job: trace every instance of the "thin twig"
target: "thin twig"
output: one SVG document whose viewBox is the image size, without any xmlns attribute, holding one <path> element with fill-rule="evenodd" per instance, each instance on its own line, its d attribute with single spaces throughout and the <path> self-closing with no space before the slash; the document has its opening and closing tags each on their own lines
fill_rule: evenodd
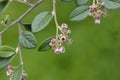
<svg viewBox="0 0 120 80">
<path fill-rule="evenodd" d="M 59 26 L 57 19 L 56 12 L 56 0 L 53 0 L 53 9 L 52 14 L 53 14 L 56 26 Z"/>
<path fill-rule="evenodd" d="M 23 63 L 22 54 L 20 42 L 18 42 L 18 50 L 20 57 L 20 62 L 23 67 Z M 18 22 L 18 25 L 19 37 L 22 31 L 20 22 Z"/>
<path fill-rule="evenodd" d="M 27 15 L 36 7 L 43 1 L 41 0 L 37 1 L 34 5 L 33 3 L 33 6 L 31 7 L 23 14 L 17 19 L 13 22 L 11 24 L 7 25 L 7 27 L 3 29 L 0 33 L 1 35 L 5 32 L 11 27 L 15 25 L 15 24 L 19 22 Z"/>
<path fill-rule="evenodd" d="M 56 13 L 56 0 L 53 0 L 53 11 L 52 12 L 56 26 L 56 39 L 58 39 L 58 30 L 61 29 L 58 23 Z"/>
<path fill-rule="evenodd" d="M 33 6 L 33 4 L 32 3 L 19 0 L 20 1 L 16 1 L 27 5 Z"/>
<path fill-rule="evenodd" d="M 95 5 L 96 0 L 93 0 L 93 5 Z"/>
</svg>

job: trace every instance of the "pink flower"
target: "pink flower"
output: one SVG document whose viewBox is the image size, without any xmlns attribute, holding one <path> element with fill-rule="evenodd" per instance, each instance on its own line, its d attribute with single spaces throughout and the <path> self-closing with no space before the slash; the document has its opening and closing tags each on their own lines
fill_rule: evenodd
<svg viewBox="0 0 120 80">
<path fill-rule="evenodd" d="M 61 26 L 62 29 L 67 29 L 68 28 L 67 24 L 63 23 Z"/>
<path fill-rule="evenodd" d="M 56 43 L 57 39 L 56 38 L 52 38 L 51 41 L 52 43 Z"/>
<path fill-rule="evenodd" d="M 11 66 L 9 64 L 7 67 L 7 70 L 10 70 L 11 68 Z"/>
<path fill-rule="evenodd" d="M 7 76 L 12 75 L 13 72 L 10 65 L 8 65 L 7 68 L 6 74 Z"/>
<path fill-rule="evenodd" d="M 95 24 L 100 24 L 100 16 L 96 16 L 95 19 Z"/>
<path fill-rule="evenodd" d="M 88 8 L 91 10 L 96 10 L 97 9 L 97 5 L 93 5 Z"/>
<path fill-rule="evenodd" d="M 65 48 L 63 47 L 59 47 L 61 48 L 56 48 L 55 51 L 56 54 L 63 53 L 65 52 Z"/>
<path fill-rule="evenodd" d="M 64 47 L 60 47 L 61 54 L 62 53 L 66 52 L 65 51 L 65 48 Z"/>
<path fill-rule="evenodd" d="M 56 48 L 55 51 L 56 54 L 59 54 L 60 53 L 60 49 L 58 48 Z"/>
</svg>

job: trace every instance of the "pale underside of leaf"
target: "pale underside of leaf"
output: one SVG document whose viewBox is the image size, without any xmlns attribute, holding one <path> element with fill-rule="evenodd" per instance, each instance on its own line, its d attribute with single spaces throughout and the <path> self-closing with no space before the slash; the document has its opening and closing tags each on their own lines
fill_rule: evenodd
<svg viewBox="0 0 120 80">
<path fill-rule="evenodd" d="M 82 5 L 86 4 L 89 0 L 75 0 L 77 5 L 79 6 Z"/>
<path fill-rule="evenodd" d="M 80 21 L 88 17 L 88 14 L 91 12 L 88 10 L 88 6 L 81 6 L 77 8 L 71 13 L 70 18 L 71 21 Z"/>
<path fill-rule="evenodd" d="M 115 9 L 120 8 L 120 3 L 110 0 L 104 0 L 104 7 L 108 9 Z"/>
<path fill-rule="evenodd" d="M 12 61 L 15 55 L 10 56 L 12 57 L 5 58 L 1 58 L 0 56 L 0 69 L 4 68 L 6 66 Z"/>
<path fill-rule="evenodd" d="M 45 28 L 49 23 L 53 17 L 51 13 L 52 12 L 43 12 L 41 13 L 35 17 L 35 18 L 32 23 L 32 32 L 35 32 L 33 33 L 38 32 Z"/>
<path fill-rule="evenodd" d="M 120 0 L 108 0 L 111 1 L 120 3 Z"/>
<path fill-rule="evenodd" d="M 12 80 L 21 80 L 22 76 L 22 66 L 21 63 L 15 71 L 12 77 Z"/>
</svg>

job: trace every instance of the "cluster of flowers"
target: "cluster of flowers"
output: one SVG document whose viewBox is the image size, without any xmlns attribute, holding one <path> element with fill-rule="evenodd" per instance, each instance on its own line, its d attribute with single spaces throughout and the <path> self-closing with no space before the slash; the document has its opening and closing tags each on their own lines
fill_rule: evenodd
<svg viewBox="0 0 120 80">
<path fill-rule="evenodd" d="M 107 11 L 104 7 L 103 4 L 104 6 L 104 2 L 100 3 L 102 2 L 98 2 L 95 4 L 90 6 L 89 9 L 91 11 L 90 16 L 91 16 L 95 19 L 95 23 L 98 24 L 100 24 L 100 17 L 103 16 L 107 16 Z"/>
<path fill-rule="evenodd" d="M 13 67 L 12 69 L 11 65 L 8 65 L 7 68 L 6 75 L 9 76 L 10 76 L 10 80 L 11 80 L 12 77 L 14 72 Z M 25 80 L 27 76 L 27 75 L 24 71 L 21 76 L 22 76 L 22 80 Z"/>
<path fill-rule="evenodd" d="M 59 28 L 59 29 L 61 32 L 61 34 L 57 34 L 56 37 L 52 38 L 50 43 L 49 44 L 52 48 L 53 50 L 54 48 L 54 52 L 57 54 L 64 53 L 65 51 L 65 47 L 64 49 L 63 43 L 66 42 L 67 44 L 71 44 L 73 42 L 71 41 L 73 40 L 69 39 L 69 35 L 71 32 L 71 30 L 69 29 L 67 24 L 63 23 Z"/>
</svg>

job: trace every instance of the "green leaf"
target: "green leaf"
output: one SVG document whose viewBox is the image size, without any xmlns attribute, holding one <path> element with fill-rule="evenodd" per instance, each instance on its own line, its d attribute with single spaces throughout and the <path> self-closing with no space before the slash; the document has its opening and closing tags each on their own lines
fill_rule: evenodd
<svg viewBox="0 0 120 80">
<path fill-rule="evenodd" d="M 111 1 L 120 3 L 120 0 L 108 0 Z"/>
<path fill-rule="evenodd" d="M 22 66 L 21 63 L 15 71 L 13 75 L 12 80 L 21 80 L 22 78 L 22 73 L 23 69 L 22 71 Z"/>
<path fill-rule="evenodd" d="M 37 46 L 37 42 L 36 39 L 32 33 L 28 31 L 25 31 L 21 33 L 19 39 L 21 45 L 25 48 L 35 48 Z"/>
<path fill-rule="evenodd" d="M 31 31 L 32 31 L 31 27 L 31 23 L 24 23 L 23 25 L 26 30 Z"/>
<path fill-rule="evenodd" d="M 77 6 L 78 4 L 78 6 L 86 4 L 89 0 L 75 0 Z"/>
<path fill-rule="evenodd" d="M 66 2 L 70 2 L 74 0 L 60 0 Z"/>
<path fill-rule="evenodd" d="M 13 55 L 7 58 L 0 57 L 0 69 L 1 69 L 5 67 L 12 61 L 15 55 Z"/>
<path fill-rule="evenodd" d="M 7 7 L 9 4 L 9 0 L 0 0 L 0 13 L 4 11 Z"/>
<path fill-rule="evenodd" d="M 14 48 L 13 48 L 9 46 L 0 46 L 0 57 L 9 57 L 13 55 L 14 53 L 15 55 L 15 51 Z"/>
<path fill-rule="evenodd" d="M 110 0 L 104 0 L 104 7 L 107 9 L 115 9 L 120 8 L 120 3 L 118 2 L 117 2 Z"/>
<path fill-rule="evenodd" d="M 70 15 L 70 20 L 73 21 L 80 21 L 88 17 L 88 14 L 91 12 L 87 9 L 89 9 L 88 6 L 79 6 L 81 7 L 77 7 L 75 10 L 74 9 Z"/>
<path fill-rule="evenodd" d="M 33 33 L 38 32 L 45 28 L 49 23 L 53 17 L 51 13 L 52 12 L 43 12 L 41 13 L 35 17 L 35 18 L 32 23 L 32 32 L 35 32 Z"/>
<path fill-rule="evenodd" d="M 52 48 L 51 47 L 49 44 L 51 41 L 51 39 L 54 37 L 50 37 L 48 38 L 42 42 L 38 49 L 38 51 L 46 51 Z"/>
</svg>

